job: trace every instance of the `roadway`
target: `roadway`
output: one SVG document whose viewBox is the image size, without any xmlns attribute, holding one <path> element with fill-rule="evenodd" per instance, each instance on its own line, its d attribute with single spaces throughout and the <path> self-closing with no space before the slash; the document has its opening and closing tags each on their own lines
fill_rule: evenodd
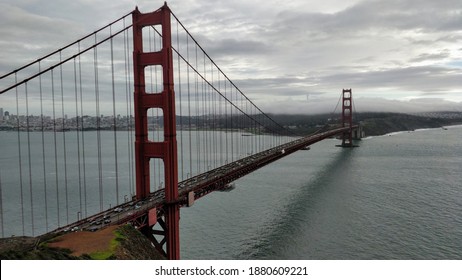
<svg viewBox="0 0 462 280">
<path fill-rule="evenodd" d="M 177 201 L 169 202 L 178 204 L 181 206 L 188 206 L 188 199 L 193 193 L 195 201 L 200 198 L 211 192 L 219 190 L 224 190 L 228 188 L 230 183 L 268 164 L 322 140 L 332 137 L 350 129 L 351 128 L 338 128 L 301 138 L 273 148 L 249 156 L 209 171 L 190 178 L 179 183 L 178 186 L 179 197 Z M 165 193 L 163 189 L 154 192 L 144 199 L 127 202 L 87 218 L 58 229 L 52 232 L 62 232 L 82 230 L 94 231 L 110 225 L 121 224 L 129 222 L 136 222 L 135 226 L 145 226 L 147 222 L 147 217 L 150 210 L 155 208 L 157 217 L 163 215 L 163 206 L 167 203 L 165 200 Z"/>
</svg>

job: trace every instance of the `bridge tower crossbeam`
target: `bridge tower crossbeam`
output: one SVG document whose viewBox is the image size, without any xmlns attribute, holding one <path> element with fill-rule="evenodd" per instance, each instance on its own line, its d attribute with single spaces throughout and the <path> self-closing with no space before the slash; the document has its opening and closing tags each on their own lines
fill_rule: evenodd
<svg viewBox="0 0 462 280">
<path fill-rule="evenodd" d="M 144 199 L 150 194 L 150 159 L 155 158 L 162 159 L 164 163 L 165 177 L 165 198 L 164 215 L 160 216 L 155 214 L 155 208 L 150 211 L 148 223 L 140 230 L 155 244 L 157 249 L 166 255 L 168 259 L 179 259 L 179 205 L 175 203 L 178 199 L 178 169 L 176 129 L 175 100 L 173 70 L 173 60 L 171 44 L 171 12 L 166 3 L 163 7 L 154 12 L 142 14 L 136 9 L 133 13 L 133 40 L 134 82 L 135 140 L 136 188 L 136 199 Z M 164 139 L 161 143 L 148 140 L 148 111 L 152 108 L 161 108 L 164 116 Z M 152 52 L 143 52 L 143 28 L 156 25 L 162 25 L 162 47 L 160 51 Z M 145 67 L 155 65 L 161 65 L 163 73 L 163 90 L 158 93 L 146 93 Z M 156 223 L 160 223 L 163 233 L 153 229 Z M 163 240 L 157 241 L 155 235 L 163 236 Z M 166 248 L 163 248 L 164 243 Z"/>
</svg>

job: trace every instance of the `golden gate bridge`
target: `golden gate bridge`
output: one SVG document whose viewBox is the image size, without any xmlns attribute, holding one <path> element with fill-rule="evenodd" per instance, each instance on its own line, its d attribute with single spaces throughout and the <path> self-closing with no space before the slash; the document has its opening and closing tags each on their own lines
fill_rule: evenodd
<svg viewBox="0 0 462 280">
<path fill-rule="evenodd" d="M 250 100 L 213 60 L 166 4 L 154 12 L 142 13 L 137 9 L 86 36 L 32 62 L 2 75 L 0 79 L 0 99 L 2 106 L 12 111 L 0 121 L 0 129 L 6 130 L 4 142 L 0 159 L 0 192 L 2 237 L 13 235 L 39 235 L 51 232 L 65 232 L 71 230 L 96 230 L 109 225 L 130 223 L 148 237 L 154 247 L 170 259 L 179 259 L 179 215 L 181 206 L 190 206 L 198 199 L 214 191 L 229 188 L 232 182 L 270 163 L 327 138 L 339 136 L 342 147 L 353 147 L 354 134 L 358 134 L 358 126 L 353 124 L 353 102 L 351 89 L 343 89 L 339 101 L 341 105 L 340 122 L 336 124 L 329 123 L 314 133 L 306 136 L 299 135 L 277 122 Z"/>
</svg>

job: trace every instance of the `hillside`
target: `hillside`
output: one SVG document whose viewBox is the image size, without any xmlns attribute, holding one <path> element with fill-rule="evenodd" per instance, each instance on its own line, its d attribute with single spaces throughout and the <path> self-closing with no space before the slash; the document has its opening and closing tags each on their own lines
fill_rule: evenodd
<svg viewBox="0 0 462 280">
<path fill-rule="evenodd" d="M 130 225 L 108 227 L 95 232 L 80 231 L 68 233 L 63 235 L 46 235 L 39 237 L 13 237 L 0 239 L 0 259 L 5 260 L 19 260 L 23 259 L 34 260 L 97 260 L 105 259 L 122 260 L 134 260 L 165 259 L 151 245 L 148 239 Z"/>
<path fill-rule="evenodd" d="M 383 135 L 388 133 L 400 131 L 410 131 L 421 128 L 435 128 L 462 123 L 462 113 L 454 112 L 439 112 L 435 113 L 428 113 L 416 115 L 393 113 L 358 113 L 354 114 L 354 123 L 361 123 L 367 136 Z M 298 134 L 306 135 L 315 131 L 326 123 L 334 125 L 340 123 L 339 115 L 332 116 L 324 113 L 324 115 L 271 115 L 275 120 L 286 127 L 288 127 Z"/>
</svg>

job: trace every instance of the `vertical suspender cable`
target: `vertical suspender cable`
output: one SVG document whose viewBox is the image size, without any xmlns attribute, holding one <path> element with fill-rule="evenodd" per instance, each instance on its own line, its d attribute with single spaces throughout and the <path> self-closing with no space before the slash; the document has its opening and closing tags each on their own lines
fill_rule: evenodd
<svg viewBox="0 0 462 280">
<path fill-rule="evenodd" d="M 204 163 L 204 170 L 207 171 L 209 170 L 209 157 L 208 153 L 209 149 L 208 136 L 208 119 L 207 96 L 207 88 L 205 80 L 202 80 L 202 93 L 203 101 L 202 99 L 203 105 L 203 113 L 204 117 L 203 121 L 204 125 L 204 154 L 205 158 Z M 204 54 L 203 56 L 203 68 L 204 78 L 206 75 L 206 62 Z"/>
<path fill-rule="evenodd" d="M 237 119 L 237 124 L 236 143 L 236 154 L 238 161 L 240 158 L 240 134 L 241 114 L 239 110 L 238 111 L 239 97 L 237 89 L 235 93 L 236 97 L 236 101 Z"/>
<path fill-rule="evenodd" d="M 79 133 L 80 125 L 80 118 L 78 108 L 78 91 L 77 72 L 77 68 L 76 61 L 75 57 L 73 61 L 74 73 L 74 90 L 75 104 L 76 124 L 76 128 L 77 150 L 77 167 L 78 175 L 79 197 L 79 211 L 82 215 L 83 213 L 83 206 L 82 193 L 81 162 L 80 141 L 80 131 Z"/>
<path fill-rule="evenodd" d="M 104 211 L 103 210 L 103 193 L 102 170 L 102 166 L 101 143 L 101 119 L 99 101 L 100 101 L 99 90 L 98 67 L 98 59 L 97 47 L 94 48 L 94 63 L 95 85 L 95 97 L 96 101 L 95 104 L 96 108 L 97 140 L 97 156 L 98 166 L 99 192 L 100 212 Z M 97 41 L 96 33 L 95 36 L 95 45 Z"/>
<path fill-rule="evenodd" d="M 199 82 L 197 74 L 195 76 L 195 85 L 196 115 L 196 148 L 197 156 L 196 154 L 197 164 L 197 174 L 201 174 L 200 148 L 200 120 L 199 122 L 200 114 L 200 105 L 199 86 Z M 195 68 L 198 69 L 198 58 L 197 43 L 195 46 Z"/>
<path fill-rule="evenodd" d="M 224 111 L 225 125 L 225 141 L 226 157 L 225 162 L 228 163 L 229 163 L 228 152 L 228 136 L 230 133 L 228 123 L 228 118 L 229 120 L 228 113 L 228 109 L 227 111 L 228 106 L 228 102 L 225 101 L 224 104 L 225 113 Z M 225 79 L 224 81 L 224 92 L 226 98 L 227 96 L 227 83 Z"/>
<path fill-rule="evenodd" d="M 222 114 L 221 101 L 218 97 L 218 103 L 219 129 L 219 136 L 220 146 L 219 150 L 220 156 L 220 165 L 223 165 L 224 161 L 223 160 L 223 137 L 222 116 L 223 118 Z M 220 72 L 218 72 L 219 77 L 218 78 L 218 88 L 221 93 L 221 87 Z"/>
<path fill-rule="evenodd" d="M 261 151 L 263 150 L 262 145 L 262 141 L 263 135 L 261 123 L 259 120 L 258 130 L 259 134 L 258 143 L 258 150 Z M 260 112 L 256 112 L 257 116 L 257 119 L 262 115 L 258 113 Z"/>
<path fill-rule="evenodd" d="M 65 192 L 66 214 L 66 223 L 69 224 L 69 209 L 68 188 L 67 166 L 67 161 L 66 132 L 65 134 L 66 128 L 66 123 L 64 105 L 64 93 L 63 80 L 63 76 L 62 63 L 60 66 L 60 78 L 61 98 L 62 120 L 62 127 L 61 127 L 63 139 L 63 148 L 64 170 L 64 174 Z M 62 52 L 60 52 L 60 61 L 62 61 Z"/>
<path fill-rule="evenodd" d="M 79 61 L 79 84 L 80 106 L 80 114 L 82 119 L 81 124 L 82 147 L 83 177 L 83 194 L 84 216 L 86 217 L 88 216 L 87 193 L 86 169 L 86 158 L 85 147 L 86 149 L 85 140 L 85 129 L 84 120 L 83 99 L 82 78 L 82 69 L 81 58 L 80 56 L 78 57 Z M 80 52 L 80 42 L 78 46 Z"/>
<path fill-rule="evenodd" d="M 231 99 L 230 108 L 230 125 L 231 131 L 230 129 L 231 139 L 231 161 L 234 162 L 234 143 L 233 145 L 234 139 L 234 125 L 233 112 L 234 108 L 232 105 L 233 97 L 233 93 L 232 89 L 233 89 L 231 86 L 230 91 L 230 101 Z"/>
<path fill-rule="evenodd" d="M 214 100 L 215 94 L 212 89 L 209 85 L 210 95 L 209 99 L 210 98 L 209 102 L 211 107 L 210 111 L 212 115 L 211 119 L 212 123 L 211 130 L 211 146 L 210 144 L 211 150 L 211 165 L 214 167 L 211 169 L 215 168 L 215 151 L 216 147 L 215 136 L 216 135 L 215 130 L 215 115 Z M 211 83 L 213 87 L 214 81 L 213 70 L 213 66 L 211 63 L 210 67 L 211 75 Z"/>
<path fill-rule="evenodd" d="M 237 89 L 235 92 L 236 105 L 235 103 L 236 115 L 237 119 L 236 120 L 236 128 L 237 128 L 235 136 L 236 140 L 236 157 L 238 161 L 240 158 L 240 129 L 241 117 L 241 113 L 238 108 L 239 108 L 239 97 Z"/>
<path fill-rule="evenodd" d="M 39 78 L 39 86 L 40 102 L 41 124 L 41 135 L 42 153 L 42 157 L 43 179 L 44 194 L 45 214 L 45 221 L 46 231 L 48 232 L 49 225 L 48 220 L 48 208 L 47 187 L 46 157 L 45 152 L 45 143 L 44 122 L 43 101 L 42 79 L 42 75 L 40 75 Z M 41 70 L 41 64 L 39 61 L 39 73 Z"/>
<path fill-rule="evenodd" d="M 187 71 L 188 99 L 188 124 L 189 144 L 189 175 L 187 179 L 188 179 L 193 176 L 192 169 L 192 125 L 191 121 L 192 117 L 191 112 L 191 99 L 190 78 L 190 67 L 187 67 Z M 187 58 L 188 62 L 190 61 L 189 52 L 189 36 L 186 36 L 187 52 Z"/>
<path fill-rule="evenodd" d="M 213 161 L 213 141 L 212 137 L 213 125 L 213 117 L 211 97 L 212 97 L 212 92 L 210 87 L 208 84 L 209 80 L 205 80 L 205 86 L 206 90 L 205 92 L 207 111 L 207 131 L 208 143 L 207 147 L 208 153 L 208 159 L 207 157 L 208 163 L 207 162 L 208 167 L 208 171 L 212 169 Z M 206 64 L 204 71 L 206 73 L 208 73 L 208 65 Z M 204 59 L 206 62 L 205 58 L 204 56 Z M 210 76 L 209 74 L 209 78 L 210 80 Z"/>
<path fill-rule="evenodd" d="M 240 151 L 241 159 L 244 154 L 245 156 L 245 141 L 242 136 L 242 133 L 245 132 L 245 121 L 246 119 L 245 112 L 242 95 L 239 95 L 240 101 L 239 107 L 241 111 L 241 130 L 239 139 L 240 139 Z"/>
<path fill-rule="evenodd" d="M 213 128 L 212 133 L 213 139 L 213 143 L 212 147 L 213 151 L 213 168 L 216 168 L 217 166 L 216 160 L 218 144 L 217 146 L 217 140 L 216 135 L 217 137 L 216 126 L 216 105 L 215 103 L 216 95 L 212 87 L 211 89 L 211 96 L 213 120 Z M 211 64 L 212 82 L 212 86 L 214 83 L 213 66 Z"/>
<path fill-rule="evenodd" d="M 58 169 L 57 148 L 56 122 L 56 116 L 55 99 L 54 78 L 54 72 L 52 68 L 51 72 L 52 94 L 53 119 L 53 126 L 54 146 L 55 178 L 56 197 L 57 211 L 57 217 L 58 227 L 60 227 L 60 209 L 59 194 L 59 190 Z"/>
<path fill-rule="evenodd" d="M 31 155 L 30 134 L 29 110 L 28 91 L 28 84 L 26 81 L 25 86 L 26 110 L 26 126 L 27 136 L 28 158 L 29 180 L 29 192 L 30 200 L 31 214 L 31 218 L 32 236 L 35 236 L 34 212 L 34 210 L 32 184 L 32 170 Z"/>
<path fill-rule="evenodd" d="M 204 170 L 207 171 L 209 170 L 209 165 L 208 158 L 209 160 L 208 151 L 208 146 L 209 148 L 208 139 L 208 115 L 207 104 L 206 99 L 207 101 L 206 87 L 205 80 L 202 80 L 202 90 L 204 117 L 204 139 L 205 137 L 204 146 L 204 154 L 205 158 L 204 162 L 205 162 Z M 206 80 L 206 65 L 205 54 L 203 54 L 203 66 L 204 76 Z"/>
<path fill-rule="evenodd" d="M 217 151 L 218 147 L 217 134 L 217 116 L 216 99 L 217 97 L 215 92 L 213 90 L 212 92 L 213 107 L 214 123 L 214 129 L 213 133 L 214 139 L 214 146 L 213 144 L 214 150 L 214 168 L 218 167 L 217 166 Z M 211 63 L 212 77 L 212 85 L 214 80 L 213 71 L 212 65 Z"/>
<path fill-rule="evenodd" d="M 257 144 L 256 142 L 258 152 L 262 151 L 263 149 L 262 150 L 261 144 L 262 134 L 260 121 L 258 119 L 260 115 L 256 109 L 255 107 L 255 112 L 257 123 L 256 125 L 258 134 Z"/>
<path fill-rule="evenodd" d="M 209 170 L 213 169 L 211 168 L 213 164 L 213 138 L 212 134 L 213 130 L 213 123 L 212 100 L 211 102 L 212 96 L 212 90 L 210 86 L 206 83 L 206 101 L 208 116 L 208 146 L 207 146 L 209 151 L 208 164 L 208 170 Z M 205 72 L 209 71 L 206 67 Z M 208 80 L 205 81 L 208 82 Z M 204 59 L 205 61 L 205 56 Z"/>
<path fill-rule="evenodd" d="M 210 85 L 206 84 L 206 88 L 207 88 L 206 94 L 208 110 L 208 132 L 209 142 L 208 146 L 209 150 L 209 170 L 211 170 L 213 165 L 213 134 L 212 136 L 213 130 L 213 117 L 212 96 L 213 94 Z M 213 83 L 213 79 L 212 82 L 209 82 L 209 80 L 206 80 L 207 84 L 208 83 Z M 211 73 L 208 78 L 211 79 L 212 75 Z M 208 70 L 208 64 L 207 67 L 205 71 L 207 72 Z M 205 61 L 205 56 L 204 59 Z"/>
<path fill-rule="evenodd" d="M 202 120 L 202 127 L 203 135 L 204 139 L 201 141 L 204 148 L 203 155 L 204 168 L 204 172 L 208 171 L 207 170 L 207 152 L 206 147 L 207 149 L 206 143 L 207 145 L 206 130 L 206 121 L 207 115 L 206 117 L 205 102 L 204 93 L 205 91 L 204 82 L 202 79 L 201 86 L 201 95 L 202 111 L 201 113 L 203 117 Z"/>
<path fill-rule="evenodd" d="M 179 104 L 180 125 L 180 149 L 181 165 L 180 163 L 181 169 L 181 177 L 183 181 L 184 179 L 184 157 L 183 148 L 184 144 L 183 137 L 183 128 L 182 99 L 182 95 L 181 74 L 181 66 L 180 59 L 177 55 L 178 67 L 178 74 Z M 176 30 L 177 44 L 178 52 L 180 51 L 179 38 L 178 22 L 177 21 Z"/>
<path fill-rule="evenodd" d="M 246 119 L 245 126 L 248 131 L 249 128 L 249 124 L 251 124 L 250 113 L 248 111 L 248 105 L 247 101 L 244 101 L 245 105 L 245 109 Z M 245 156 L 251 155 L 250 154 L 249 149 L 251 149 L 251 138 L 247 140 L 250 140 L 250 142 L 248 141 L 245 141 L 245 145 L 246 149 L 245 152 Z"/>
<path fill-rule="evenodd" d="M 20 194 L 21 210 L 22 232 L 23 235 L 25 235 L 25 231 L 24 212 L 23 192 L 22 167 L 22 159 L 21 146 L 20 125 L 19 104 L 18 87 L 15 88 L 16 94 L 16 109 L 17 115 L 16 113 L 17 121 L 17 128 L 18 150 L 19 175 L 20 185 Z M 17 83 L 17 73 L 15 73 L 15 83 Z"/>
<path fill-rule="evenodd" d="M 35 229 L 34 220 L 33 198 L 32 185 L 32 172 L 31 155 L 30 134 L 29 110 L 28 91 L 28 84 L 26 81 L 25 86 L 26 110 L 26 126 L 27 136 L 28 158 L 29 180 L 29 192 L 30 200 L 31 212 L 31 216 L 32 236 L 36 235 L 35 234 L 34 227 Z"/>
<path fill-rule="evenodd" d="M 1 237 L 4 238 L 5 236 L 4 231 L 4 227 L 3 210 L 3 194 L 1 174 L 1 168 L 0 170 L 0 217 L 1 233 Z"/>
<path fill-rule="evenodd" d="M 113 115 L 113 131 L 114 145 L 115 167 L 115 176 L 116 200 L 116 204 L 119 205 L 119 182 L 118 159 L 118 153 L 117 130 L 117 119 L 115 89 L 115 80 L 114 57 L 114 51 L 112 33 L 112 25 L 110 28 L 111 39 L 110 40 L 111 62 L 112 89 Z"/>
<path fill-rule="evenodd" d="M 258 152 L 259 152 L 257 142 L 260 136 L 257 129 L 257 123 L 256 119 L 257 117 L 255 107 L 252 106 L 253 113 L 252 111 L 253 119 L 253 131 L 254 137 L 252 137 L 253 139 L 253 148 L 254 154 Z"/>
<path fill-rule="evenodd" d="M 225 102 L 225 109 L 226 129 L 226 136 L 225 140 L 226 152 L 226 163 L 230 163 L 229 158 L 229 142 L 228 138 L 232 135 L 231 124 L 231 106 L 228 114 L 228 105 L 230 105 L 230 103 L 229 102 Z M 227 95 L 228 95 L 228 93 L 226 85 L 227 83 L 225 79 L 225 97 L 229 99 Z"/>
</svg>

